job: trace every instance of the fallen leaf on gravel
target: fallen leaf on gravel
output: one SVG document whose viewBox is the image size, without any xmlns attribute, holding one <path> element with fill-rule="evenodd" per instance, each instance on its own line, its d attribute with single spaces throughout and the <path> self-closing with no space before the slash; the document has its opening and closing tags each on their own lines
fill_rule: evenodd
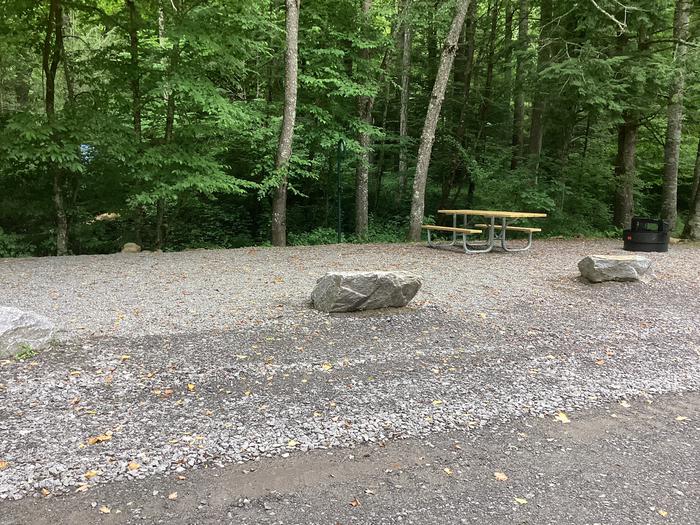
<svg viewBox="0 0 700 525">
<path fill-rule="evenodd" d="M 432 403 L 434 406 L 438 406 L 443 404 L 443 401 L 441 400 L 433 400 Z"/>
<path fill-rule="evenodd" d="M 361 502 L 355 497 L 354 499 L 350 501 L 350 506 L 354 507 L 358 507 L 361 506 Z"/>
<path fill-rule="evenodd" d="M 630 403 L 625 400 L 624 400 L 620 402 L 620 405 L 625 408 L 629 408 L 631 407 Z"/>
<path fill-rule="evenodd" d="M 597 359 L 595 362 L 595 364 L 600 366 L 605 364 L 605 360 L 603 359 Z"/>
<path fill-rule="evenodd" d="M 567 415 L 563 412 L 560 412 L 553 418 L 557 421 L 559 421 L 564 424 L 568 424 L 570 421 Z"/>
<path fill-rule="evenodd" d="M 125 354 L 120 356 L 121 361 L 125 361 L 130 359 L 131 356 Z"/>
<path fill-rule="evenodd" d="M 248 358 L 250 356 L 243 354 L 236 354 L 235 357 L 240 360 L 243 360 Z"/>
<path fill-rule="evenodd" d="M 108 507 L 103 505 L 99 508 L 99 512 L 102 513 L 107 514 L 111 513 L 111 509 Z"/>
<path fill-rule="evenodd" d="M 323 363 L 321 367 L 324 371 L 329 371 L 333 369 L 333 365 L 331 363 L 325 362 L 327 363 Z"/>
<path fill-rule="evenodd" d="M 452 476 L 453 474 L 453 470 L 451 468 L 447 467 L 446 466 L 443 470 L 448 476 Z"/>
<path fill-rule="evenodd" d="M 527 499 L 523 498 L 519 498 L 517 497 L 513 499 L 515 500 L 515 502 L 521 505 L 524 505 L 528 503 Z"/>
<path fill-rule="evenodd" d="M 496 472 L 495 471 L 494 476 L 497 481 L 504 481 L 508 480 L 508 476 L 505 473 L 501 472 Z"/>
<path fill-rule="evenodd" d="M 141 465 L 138 463 L 131 461 L 128 465 L 128 470 L 130 471 L 134 471 L 139 469 Z"/>
<path fill-rule="evenodd" d="M 75 377 L 77 377 L 81 375 L 81 372 L 79 371 L 71 371 L 69 375 Z"/>
<path fill-rule="evenodd" d="M 196 386 L 194 383 L 191 383 L 187 384 L 187 390 L 191 392 L 193 392 L 196 390 Z"/>
<path fill-rule="evenodd" d="M 85 478 L 89 480 L 101 474 L 101 472 L 97 470 L 88 470 L 84 475 Z"/>
<path fill-rule="evenodd" d="M 366 489 L 364 490 L 365 494 L 372 495 L 376 494 L 375 493 L 373 490 L 369 489 Z"/>
<path fill-rule="evenodd" d="M 177 492 L 173 492 L 169 494 L 168 497 L 169 500 L 176 500 L 178 496 Z"/>
<path fill-rule="evenodd" d="M 41 493 L 46 497 L 50 495 L 51 493 L 48 489 L 44 488 L 42 488 Z"/>
<path fill-rule="evenodd" d="M 112 439 L 112 435 L 108 432 L 109 433 L 102 434 L 88 438 L 87 443 L 90 445 L 95 445 L 95 444 L 111 440 Z"/>
<path fill-rule="evenodd" d="M 146 375 L 147 378 L 153 378 L 155 375 L 155 373 L 153 372 L 148 372 Z"/>
<path fill-rule="evenodd" d="M 685 421 L 689 419 L 688 417 L 684 416 L 678 416 L 674 419 L 676 419 L 676 421 Z"/>
<path fill-rule="evenodd" d="M 180 480 L 184 480 L 187 478 L 184 476 L 180 475 L 176 477 L 178 478 L 176 479 Z"/>
<path fill-rule="evenodd" d="M 1 460 L 0 461 L 0 471 L 7 469 L 9 467 L 9 463 L 7 461 Z"/>
<path fill-rule="evenodd" d="M 293 439 L 290 439 L 287 444 L 287 448 L 295 448 L 298 444 L 299 446 L 299 442 Z"/>
<path fill-rule="evenodd" d="M 660 509 L 658 509 L 658 514 L 662 516 L 662 517 L 666 517 L 668 516 L 668 512 L 664 510 Z"/>
<path fill-rule="evenodd" d="M 77 492 L 84 492 L 90 489 L 88 484 L 82 484 L 74 491 Z"/>
<path fill-rule="evenodd" d="M 249 390 L 248 390 L 244 392 L 244 395 L 247 397 L 252 395 L 252 392 Z"/>
</svg>

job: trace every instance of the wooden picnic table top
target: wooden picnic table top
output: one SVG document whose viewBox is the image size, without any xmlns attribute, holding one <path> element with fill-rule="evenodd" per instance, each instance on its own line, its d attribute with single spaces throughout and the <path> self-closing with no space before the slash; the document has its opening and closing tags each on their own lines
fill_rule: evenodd
<svg viewBox="0 0 700 525">
<path fill-rule="evenodd" d="M 512 218 L 543 218 L 548 216 L 544 213 L 528 212 L 498 211 L 500 210 L 470 210 L 457 209 L 453 210 L 438 210 L 438 213 L 454 215 L 475 215 L 485 217 Z"/>
</svg>

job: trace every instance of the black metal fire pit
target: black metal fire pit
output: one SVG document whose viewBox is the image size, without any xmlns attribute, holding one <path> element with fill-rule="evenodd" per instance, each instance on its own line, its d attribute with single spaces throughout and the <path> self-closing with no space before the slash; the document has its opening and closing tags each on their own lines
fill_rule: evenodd
<svg viewBox="0 0 700 525">
<path fill-rule="evenodd" d="M 668 248 L 670 233 L 668 223 L 662 220 L 634 217 L 631 223 L 631 228 L 623 230 L 624 250 L 629 251 L 654 252 L 667 252 Z"/>
</svg>

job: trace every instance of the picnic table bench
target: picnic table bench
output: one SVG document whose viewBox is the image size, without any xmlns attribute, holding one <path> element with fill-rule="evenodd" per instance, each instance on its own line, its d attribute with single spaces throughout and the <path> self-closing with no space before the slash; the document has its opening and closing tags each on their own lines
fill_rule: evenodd
<svg viewBox="0 0 700 525">
<path fill-rule="evenodd" d="M 490 251 L 494 248 L 496 241 L 500 241 L 501 249 L 511 252 L 529 250 L 532 245 L 532 234 L 543 231 L 539 228 L 516 226 L 507 222 L 530 218 L 543 218 L 548 215 L 541 213 L 504 211 L 498 210 L 438 210 L 439 214 L 452 215 L 453 219 L 453 226 L 424 225 L 421 227 L 427 231 L 428 239 L 428 246 L 435 248 L 446 246 L 433 243 L 431 237 L 431 231 L 452 232 L 452 241 L 448 246 L 457 246 L 457 236 L 461 234 L 463 247 L 466 253 L 485 253 Z M 527 233 L 527 242 L 525 246 L 515 247 L 509 246 L 507 242 L 507 232 L 516 232 Z M 468 216 L 476 216 L 488 219 L 487 223 L 480 223 L 468 226 Z M 484 241 L 468 242 L 468 235 L 479 235 L 485 232 L 488 238 Z M 463 216 L 463 227 L 457 227 L 457 219 L 459 215 Z M 496 218 L 500 219 L 500 224 L 496 224 Z"/>
</svg>

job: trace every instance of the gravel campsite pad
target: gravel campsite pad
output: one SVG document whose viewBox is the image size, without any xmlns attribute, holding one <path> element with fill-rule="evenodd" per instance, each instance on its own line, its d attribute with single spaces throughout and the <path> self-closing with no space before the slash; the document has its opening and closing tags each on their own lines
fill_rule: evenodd
<svg viewBox="0 0 700 525">
<path fill-rule="evenodd" d="M 61 328 L 55 347 L 25 361 L 0 362 L 0 499 L 18 499 L 24 496 L 89 490 L 93 484 L 277 456 L 285 456 L 308 450 L 422 436 L 436 432 L 494 427 L 520 417 L 576 418 L 576 410 L 615 400 L 700 389 L 699 247 L 680 245 L 665 254 L 650 254 L 656 273 L 650 282 L 587 284 L 577 279 L 576 262 L 588 253 L 620 254 L 617 241 L 539 241 L 532 252 L 470 256 L 413 245 L 350 245 L 275 249 L 271 248 L 32 259 L 0 260 L 1 303 L 47 315 Z M 325 315 L 308 308 L 308 297 L 316 279 L 328 270 L 407 270 L 423 276 L 424 286 L 409 308 L 356 315 Z"/>
</svg>

